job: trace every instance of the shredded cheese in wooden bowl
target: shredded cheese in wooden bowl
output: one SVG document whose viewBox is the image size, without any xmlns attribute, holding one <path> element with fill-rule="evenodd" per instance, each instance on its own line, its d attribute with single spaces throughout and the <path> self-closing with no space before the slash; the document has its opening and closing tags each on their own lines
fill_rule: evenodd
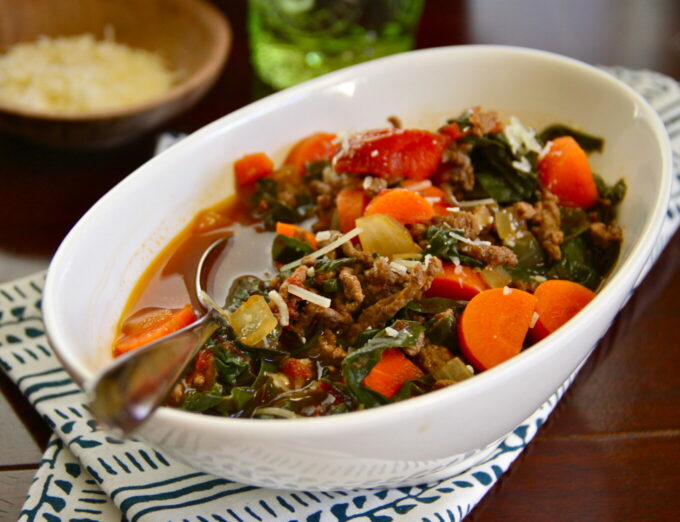
<svg viewBox="0 0 680 522">
<path fill-rule="evenodd" d="M 104 40 L 97 40 L 91 33 L 82 35 L 52 38 L 43 36 L 32 42 L 19 43 L 10 47 L 6 53 L 0 55 L 0 103 L 31 111 L 79 114 L 130 107 L 154 99 L 170 89 L 178 75 L 170 70 L 161 56 L 157 53 L 116 42 L 110 33 Z"/>
</svg>

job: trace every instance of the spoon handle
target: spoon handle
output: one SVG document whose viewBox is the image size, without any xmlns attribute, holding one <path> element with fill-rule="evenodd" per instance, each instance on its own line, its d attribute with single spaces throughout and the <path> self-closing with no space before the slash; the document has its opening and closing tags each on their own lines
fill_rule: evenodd
<svg viewBox="0 0 680 522">
<path fill-rule="evenodd" d="M 219 326 L 219 322 L 212 313 L 208 313 L 183 329 L 146 346 L 117 358 L 90 382 L 86 389 L 90 397 L 90 406 L 93 416 L 106 426 L 120 429 L 124 433 L 130 433 L 149 417 L 157 407 L 161 404 L 199 349 Z"/>
</svg>

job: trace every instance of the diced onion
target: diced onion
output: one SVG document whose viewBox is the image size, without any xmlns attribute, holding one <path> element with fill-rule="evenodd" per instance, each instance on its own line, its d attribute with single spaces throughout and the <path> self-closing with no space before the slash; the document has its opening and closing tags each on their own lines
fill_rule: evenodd
<svg viewBox="0 0 680 522">
<path fill-rule="evenodd" d="M 294 285 L 288 285 L 288 291 L 289 293 L 309 302 L 313 303 L 325 308 L 329 308 L 331 304 L 331 299 L 317 294 L 298 286 Z"/>
<path fill-rule="evenodd" d="M 312 260 L 320 257 L 334 250 L 343 244 L 349 241 L 353 238 L 359 235 L 362 231 L 361 227 L 356 227 L 328 245 L 316 251 L 288 264 L 281 267 L 281 271 L 285 271 L 296 267 L 300 265 L 303 259 L 307 259 Z"/>
<path fill-rule="evenodd" d="M 512 277 L 503 266 L 496 266 L 492 268 L 488 267 L 481 271 L 481 276 L 489 287 L 494 288 L 500 288 L 506 286 L 512 282 Z"/>
<path fill-rule="evenodd" d="M 240 341 L 249 346 L 255 346 L 263 340 L 270 332 L 276 328 L 278 322 L 265 299 L 262 295 L 252 295 L 234 312 L 228 315 L 229 322 Z"/>
<path fill-rule="evenodd" d="M 454 357 L 433 372 L 434 379 L 445 380 L 449 380 L 459 382 L 473 376 L 473 372 L 459 357 Z"/>
<path fill-rule="evenodd" d="M 293 411 L 287 410 L 283 408 L 273 407 L 263 407 L 257 408 L 252 412 L 254 416 L 262 415 L 266 415 L 274 417 L 285 418 L 296 418 L 297 416 Z"/>
<path fill-rule="evenodd" d="M 356 222 L 362 230 L 359 236 L 364 251 L 390 257 L 396 254 L 413 253 L 417 253 L 421 252 L 421 248 L 414 242 L 412 236 L 405 226 L 400 223 L 390 216 L 383 214 L 372 214 L 357 219 Z"/>
</svg>

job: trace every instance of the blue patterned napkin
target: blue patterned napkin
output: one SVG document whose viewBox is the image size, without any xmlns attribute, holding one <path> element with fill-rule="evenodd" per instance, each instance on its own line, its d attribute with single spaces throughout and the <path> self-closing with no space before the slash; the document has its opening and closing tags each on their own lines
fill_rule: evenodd
<svg viewBox="0 0 680 522">
<path fill-rule="evenodd" d="M 402 517 L 411 520 L 434 521 L 459 521 L 465 517 L 500 477 L 535 435 L 574 378 L 576 372 L 532 415 L 501 442 L 487 460 L 460 474 L 434 483 L 390 489 L 359 490 L 348 492 L 293 492 L 252 487 L 199 472 L 136 440 L 121 441 L 98 429 L 87 411 L 84 394 L 70 378 L 53 353 L 44 336 L 40 310 L 44 272 L 24 279 L 0 285 L 0 365 L 49 424 L 54 431 L 21 513 L 20 520 L 76 521 L 127 520 L 135 522 L 162 520 L 259 522 L 273 520 L 338 521 L 389 521 Z M 673 144 L 675 177 L 667 218 L 649 266 L 654 262 L 680 223 L 680 87 L 675 81 L 657 73 L 611 68 L 610 72 L 643 94 L 658 111 L 666 125 Z"/>
</svg>

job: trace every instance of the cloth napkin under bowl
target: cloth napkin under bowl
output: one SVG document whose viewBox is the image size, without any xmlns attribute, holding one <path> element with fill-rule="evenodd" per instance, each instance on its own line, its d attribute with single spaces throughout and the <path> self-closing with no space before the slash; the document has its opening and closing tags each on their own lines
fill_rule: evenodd
<svg viewBox="0 0 680 522">
<path fill-rule="evenodd" d="M 535 435 L 574 378 L 576 372 L 535 412 L 502 441 L 485 461 L 463 473 L 440 481 L 419 486 L 339 492 L 295 492 L 260 488 L 237 483 L 200 472 L 137 440 L 118 440 L 98 428 L 88 412 L 84 394 L 70 378 L 52 351 L 44 335 L 40 309 L 44 272 L 0 286 L 0 365 L 54 430 L 28 495 L 19 520 L 76 521 L 128 520 L 133 522 L 162 520 L 259 522 L 274 520 L 327 521 L 365 521 L 384 522 L 396 519 L 431 521 L 458 521 L 464 518 L 508 468 Z M 654 72 L 607 68 L 609 72 L 641 93 L 659 113 L 667 127 L 674 151 L 674 176 L 671 201 L 661 235 L 647 266 L 651 267 L 680 223 L 680 86 L 672 79 Z M 166 136 L 161 146 L 170 145 L 174 139 Z"/>
</svg>

